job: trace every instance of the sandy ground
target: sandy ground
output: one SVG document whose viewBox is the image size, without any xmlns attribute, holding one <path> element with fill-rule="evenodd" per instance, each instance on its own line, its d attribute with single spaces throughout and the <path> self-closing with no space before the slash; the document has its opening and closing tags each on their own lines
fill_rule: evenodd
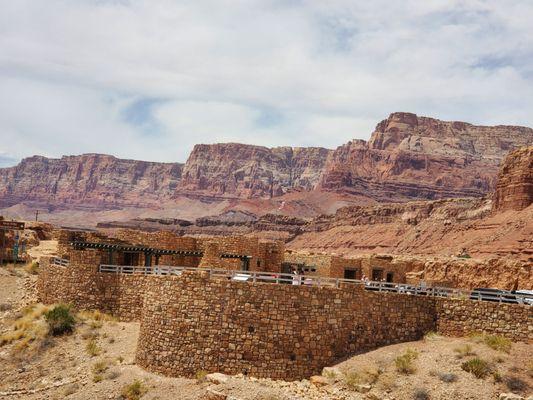
<svg viewBox="0 0 533 400">
<path fill-rule="evenodd" d="M 138 378 L 147 390 L 142 399 L 161 400 L 181 399 L 186 400 L 215 399 L 239 400 L 356 399 L 396 399 L 498 399 L 501 392 L 510 392 L 509 384 L 522 386 L 514 391 L 524 396 L 530 395 L 533 385 L 533 344 L 514 343 L 509 353 L 494 350 L 475 339 L 434 337 L 419 341 L 388 346 L 353 357 L 335 366 L 333 372 L 322 378 L 322 386 L 316 386 L 307 380 L 293 382 L 275 381 L 237 376 L 224 378 L 225 382 L 219 383 L 180 378 L 168 378 L 145 371 L 133 363 L 140 324 L 109 321 L 100 323 L 89 320 L 79 321 L 73 334 L 59 337 L 46 337 L 37 349 L 17 350 L 16 342 L 0 347 L 0 399 L 120 399 L 122 389 Z M 35 276 L 27 275 L 22 268 L 5 268 L 0 271 L 0 306 L 0 334 L 10 330 L 12 321 L 20 315 L 20 310 L 32 295 L 24 292 L 32 289 Z M 476 356 L 488 361 L 496 373 L 479 380 L 461 368 L 461 363 Z M 406 376 L 396 371 L 394 359 L 409 348 L 418 351 L 418 357 L 414 362 L 415 372 Z M 475 355 L 459 357 L 455 349 L 469 343 Z M 96 342 L 97 354 L 90 355 L 86 347 L 91 340 Z M 350 386 L 349 376 L 360 375 L 359 386 Z M 453 374 L 454 382 L 442 382 L 441 377 L 443 373 Z M 105 363 L 105 371 L 94 373 L 96 363 Z M 416 392 L 421 396 L 425 390 L 428 397 L 415 397 Z"/>
</svg>

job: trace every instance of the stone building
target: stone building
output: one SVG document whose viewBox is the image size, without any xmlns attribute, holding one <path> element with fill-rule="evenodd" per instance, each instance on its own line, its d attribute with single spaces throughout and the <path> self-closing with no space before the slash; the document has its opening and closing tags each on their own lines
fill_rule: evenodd
<svg viewBox="0 0 533 400">
<path fill-rule="evenodd" d="M 152 233 L 134 230 L 120 230 L 108 236 L 99 232 L 85 231 L 61 230 L 58 234 L 58 253 L 62 258 L 69 259 L 73 250 L 92 249 L 100 250 L 102 255 L 100 264 L 139 266 L 178 266 L 234 270 L 280 272 L 284 251 L 284 242 L 266 241 L 253 237 L 235 236 L 200 238 L 180 236 L 173 233 L 164 231 Z"/>
<path fill-rule="evenodd" d="M 286 272 L 296 269 L 307 275 L 359 280 L 365 277 L 374 281 L 381 281 L 402 283 L 406 283 L 406 274 L 412 267 L 412 262 L 408 262 L 389 255 L 362 255 L 354 257 L 344 257 L 326 254 L 315 254 L 286 251 L 283 266 Z"/>
</svg>

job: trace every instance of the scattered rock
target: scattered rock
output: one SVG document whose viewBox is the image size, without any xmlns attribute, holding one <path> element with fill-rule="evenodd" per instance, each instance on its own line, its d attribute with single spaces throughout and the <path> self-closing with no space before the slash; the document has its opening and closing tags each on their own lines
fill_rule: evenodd
<svg viewBox="0 0 533 400">
<path fill-rule="evenodd" d="M 499 397 L 499 400 L 523 400 L 525 399 L 521 396 L 513 393 L 501 393 Z"/>
<path fill-rule="evenodd" d="M 214 384 L 222 384 L 227 383 L 228 379 L 230 378 L 226 375 L 221 373 L 213 373 L 206 375 L 205 380 Z"/>
<path fill-rule="evenodd" d="M 311 384 L 316 385 L 314 386 L 320 387 L 328 385 L 329 383 L 327 378 L 323 376 L 312 376 L 310 379 Z"/>
</svg>

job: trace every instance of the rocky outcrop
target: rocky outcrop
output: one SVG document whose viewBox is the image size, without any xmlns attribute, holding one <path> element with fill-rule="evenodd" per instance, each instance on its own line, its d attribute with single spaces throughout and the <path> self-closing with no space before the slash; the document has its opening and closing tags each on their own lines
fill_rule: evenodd
<svg viewBox="0 0 533 400">
<path fill-rule="evenodd" d="M 462 122 L 448 122 L 407 113 L 394 113 L 378 124 L 368 143 L 360 140 L 352 141 L 336 149 L 328 160 L 319 188 L 326 190 L 344 191 L 353 194 L 365 194 L 379 201 L 403 201 L 415 199 L 433 199 L 453 197 L 481 196 L 494 189 L 499 164 L 509 150 L 526 145 L 533 142 L 533 129 L 513 126 L 477 126 Z"/>
<path fill-rule="evenodd" d="M 295 188 L 306 190 L 311 190 L 317 183 L 330 151 L 323 148 L 299 148 L 283 147 L 273 148 L 233 143 L 207 145 L 201 144 L 194 147 L 184 167 L 180 188 L 185 191 L 209 193 L 218 196 L 249 198 L 257 197 L 264 198 L 279 196 L 288 191 Z"/>
<path fill-rule="evenodd" d="M 533 146 L 529 146 L 514 151 L 509 154 L 501 166 L 496 189 L 493 200 L 493 210 L 497 212 L 509 210 L 521 210 L 533 203 Z"/>
<path fill-rule="evenodd" d="M 385 204 L 364 207 L 354 206 L 339 209 L 335 215 L 324 215 L 314 219 L 303 227 L 302 232 L 288 244 L 289 249 L 352 255 L 371 253 L 438 255 L 455 256 L 460 254 L 485 259 L 495 257 L 523 260 L 533 263 L 533 208 L 529 207 L 523 210 L 509 213 L 491 213 L 491 200 L 481 199 L 455 199 Z"/>
<path fill-rule="evenodd" d="M 169 198 L 174 192 L 181 178 L 182 164 L 176 163 L 161 163 L 119 159 L 109 155 L 93 154 L 85 154 L 78 156 L 67 156 L 57 159 L 36 156 L 24 159 L 15 167 L 0 169 L 0 205 L 7 206 L 21 202 L 34 202 L 47 204 L 59 204 L 82 207 L 111 207 L 115 206 L 156 204 L 160 199 Z"/>
<path fill-rule="evenodd" d="M 333 150 L 318 147 L 304 148 L 280 147 L 274 148 L 232 143 L 195 146 L 185 165 L 177 163 L 160 163 L 118 159 L 110 155 L 90 154 L 52 159 L 36 156 L 25 159 L 15 167 L 0 169 L 0 208 L 23 202 L 33 202 L 45 206 L 102 208 L 131 206 L 146 207 L 160 206 L 164 203 L 186 198 L 199 204 L 229 201 L 234 206 L 238 204 L 232 200 L 257 200 L 244 206 L 251 210 L 264 207 L 262 200 L 283 196 L 282 202 L 288 197 L 301 195 L 299 200 L 280 205 L 278 209 L 289 215 L 292 205 L 297 206 L 291 213 L 296 216 L 308 216 L 331 211 L 324 196 L 337 196 L 346 203 L 399 202 L 456 197 L 480 197 L 494 189 L 499 165 L 507 152 L 515 148 L 533 143 L 533 129 L 509 126 L 484 127 L 460 122 L 447 122 L 406 113 L 394 113 L 387 119 L 379 123 L 369 142 L 355 140 Z M 259 214 L 274 211 L 270 209 Z"/>
</svg>

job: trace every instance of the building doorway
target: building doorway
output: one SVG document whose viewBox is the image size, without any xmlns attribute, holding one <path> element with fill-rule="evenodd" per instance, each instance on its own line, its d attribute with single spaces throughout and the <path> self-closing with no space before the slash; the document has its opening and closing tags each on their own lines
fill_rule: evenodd
<svg viewBox="0 0 533 400">
<path fill-rule="evenodd" d="M 373 269 L 372 272 L 372 281 L 382 281 L 383 277 L 383 270 L 381 269 Z"/>
<path fill-rule="evenodd" d="M 394 274 L 392 272 L 388 272 L 386 275 L 386 282 L 390 282 L 389 283 L 393 282 L 393 278 Z"/>
</svg>

